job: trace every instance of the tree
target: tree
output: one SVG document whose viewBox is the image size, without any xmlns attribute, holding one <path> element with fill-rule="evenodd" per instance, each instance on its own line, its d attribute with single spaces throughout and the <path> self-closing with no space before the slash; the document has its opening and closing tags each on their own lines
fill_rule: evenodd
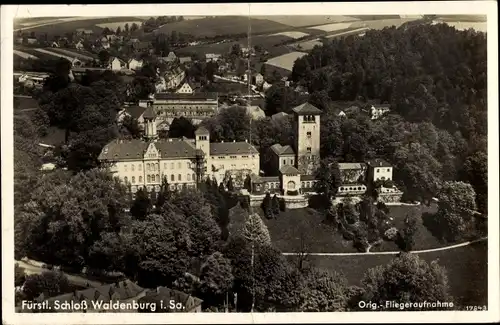
<svg viewBox="0 0 500 325">
<path fill-rule="evenodd" d="M 272 197 L 272 199 L 271 203 L 273 215 L 277 217 L 279 215 L 280 211 L 280 207 L 279 200 L 276 194 Z"/>
<path fill-rule="evenodd" d="M 148 193 L 142 187 L 137 191 L 136 196 L 130 209 L 130 212 L 133 217 L 138 220 L 145 220 L 147 216 L 152 210 L 152 203 Z"/>
<path fill-rule="evenodd" d="M 115 33 L 116 35 L 120 35 L 122 32 L 122 30 L 120 26 L 119 25 L 116 29 Z"/>
<path fill-rule="evenodd" d="M 204 303 L 210 306 L 219 306 L 225 298 L 225 294 L 230 290 L 233 284 L 233 279 L 231 262 L 227 259 L 219 252 L 215 252 L 207 258 L 201 268 L 200 281 L 199 290 L 204 301 Z"/>
<path fill-rule="evenodd" d="M 415 235 L 418 231 L 417 220 L 417 215 L 411 214 L 406 216 L 405 223 L 405 227 L 398 233 L 399 245 L 398 245 L 402 251 L 408 252 L 412 250 L 414 246 L 415 242 Z"/>
<path fill-rule="evenodd" d="M 121 123 L 122 128 L 120 130 L 120 134 L 124 135 L 125 137 L 129 137 L 133 139 L 139 139 L 142 135 L 142 131 L 139 124 L 137 120 L 132 117 L 128 115 L 126 115 L 123 119 Z"/>
<path fill-rule="evenodd" d="M 366 272 L 362 282 L 366 297 L 369 301 L 376 301 L 384 306 L 385 302 L 394 301 L 401 303 L 415 303 L 427 301 L 450 301 L 450 297 L 448 293 L 448 281 L 445 269 L 437 264 L 437 260 L 429 263 L 422 259 L 416 254 L 402 253 L 385 266 L 380 266 L 370 269 Z M 425 307 L 413 307 L 408 310 L 425 310 Z M 387 305 L 386 308 L 391 309 Z"/>
<path fill-rule="evenodd" d="M 16 263 L 15 266 L 14 274 L 15 280 L 15 286 L 21 286 L 24 284 L 26 277 L 25 271 L 24 268 L 20 267 L 18 263 Z"/>
<path fill-rule="evenodd" d="M 45 297 L 53 297 L 58 295 L 69 291 L 70 287 L 68 279 L 63 273 L 54 271 L 44 272 L 40 274 L 27 275 L 23 288 L 23 291 L 25 295 L 27 300 L 33 300 L 42 294 Z"/>
<path fill-rule="evenodd" d="M 139 27 L 136 23 L 132 23 L 132 25 L 130 27 L 130 32 L 134 32 L 138 30 L 139 28 Z"/>
<path fill-rule="evenodd" d="M 229 192 L 233 192 L 234 190 L 233 180 L 232 177 L 229 177 L 229 178 L 226 185 Z"/>
<path fill-rule="evenodd" d="M 101 50 L 98 54 L 99 61 L 101 65 L 107 65 L 108 61 L 110 60 L 111 56 L 109 52 L 105 50 Z"/>
<path fill-rule="evenodd" d="M 28 257 L 40 260 L 51 264 L 69 266 L 81 269 L 88 259 L 88 253 L 93 243 L 100 238 L 101 232 L 117 231 L 128 222 L 124 211 L 127 205 L 127 190 L 120 181 L 105 171 L 97 170 L 85 171 L 69 177 L 64 175 L 55 174 L 45 178 L 31 192 L 29 202 L 24 205 L 17 217 L 16 223 L 19 233 L 25 238 L 23 243 Z M 99 193 L 99 200 L 96 200 L 96 193 Z"/>
<path fill-rule="evenodd" d="M 448 241 L 456 241 L 462 239 L 467 239 L 476 236 L 476 222 L 475 213 L 476 207 L 474 190 L 470 184 L 462 182 L 445 182 L 438 195 L 438 210 L 435 217 L 442 233 L 442 238 Z"/>
<path fill-rule="evenodd" d="M 269 192 L 267 192 L 263 200 L 262 204 L 262 208 L 266 217 L 266 218 L 271 219 L 273 218 L 272 201 L 270 200 L 272 200 Z"/>
<path fill-rule="evenodd" d="M 466 158 L 462 170 L 462 179 L 469 183 L 473 186 L 476 193 L 476 199 L 478 210 L 483 213 L 487 213 L 488 183 L 488 161 L 486 152 L 479 151 Z"/>
<path fill-rule="evenodd" d="M 334 160 L 330 158 L 321 159 L 319 167 L 316 172 L 316 177 L 317 181 L 315 184 L 316 191 L 323 194 L 326 202 L 330 202 L 331 199 L 334 198 L 341 184 L 341 180 L 340 171 L 338 167 L 338 163 Z"/>
<path fill-rule="evenodd" d="M 251 241 L 265 245 L 270 245 L 271 241 L 270 235 L 268 230 L 261 218 L 257 213 L 253 213 L 248 216 L 243 227 L 243 235 L 247 240 Z"/>
<path fill-rule="evenodd" d="M 185 137 L 190 139 L 194 138 L 194 134 L 196 129 L 191 120 L 187 119 L 184 117 L 180 117 L 178 118 L 174 118 L 174 119 L 171 124 L 168 133 L 168 137 L 171 138 L 180 138 Z"/>
<path fill-rule="evenodd" d="M 248 174 L 245 179 L 244 182 L 244 187 L 247 191 L 251 193 L 252 191 L 252 180 L 250 175 Z"/>
<path fill-rule="evenodd" d="M 346 279 L 336 273 L 332 273 L 328 271 L 320 270 L 312 268 L 308 271 L 302 282 L 301 288 L 300 303 L 298 311 L 303 312 L 322 312 L 343 311 L 346 307 L 348 298 L 347 295 L 347 283 Z"/>
<path fill-rule="evenodd" d="M 161 211 L 162 208 L 165 203 L 171 199 L 172 191 L 171 193 L 170 187 L 167 176 L 163 176 L 161 185 L 160 190 L 157 196 L 157 199 L 155 204 L 156 208 L 157 211 Z"/>
<path fill-rule="evenodd" d="M 130 28 L 128 23 L 127 22 L 124 26 L 124 31 L 126 34 L 130 34 L 129 33 Z"/>
</svg>

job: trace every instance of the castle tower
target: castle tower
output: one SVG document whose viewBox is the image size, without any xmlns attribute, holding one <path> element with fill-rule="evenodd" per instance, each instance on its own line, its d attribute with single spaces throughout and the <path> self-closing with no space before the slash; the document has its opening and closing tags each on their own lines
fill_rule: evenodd
<svg viewBox="0 0 500 325">
<path fill-rule="evenodd" d="M 197 155 L 197 172 L 198 177 L 203 178 L 208 171 L 208 166 L 210 166 L 210 141 L 209 131 L 203 127 L 199 127 L 195 132 L 195 147 L 199 153 L 203 153 L 203 155 Z"/>
<path fill-rule="evenodd" d="M 151 106 L 147 108 L 143 114 L 144 124 L 145 128 L 144 129 L 144 139 L 147 141 L 153 141 L 158 139 L 158 136 L 156 122 L 156 114 L 153 108 Z"/>
<path fill-rule="evenodd" d="M 294 108 L 293 107 L 295 130 L 295 146 L 296 162 L 297 168 L 301 174 L 312 175 L 319 165 L 320 153 L 320 118 L 321 110 L 308 103 L 305 103 Z"/>
</svg>

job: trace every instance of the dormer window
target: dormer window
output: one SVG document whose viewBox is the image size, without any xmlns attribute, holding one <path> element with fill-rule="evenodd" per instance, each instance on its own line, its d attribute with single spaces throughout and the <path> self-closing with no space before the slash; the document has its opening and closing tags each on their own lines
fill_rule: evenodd
<svg viewBox="0 0 500 325">
<path fill-rule="evenodd" d="M 307 138 L 311 138 L 312 134 L 309 130 L 307 133 Z"/>
</svg>

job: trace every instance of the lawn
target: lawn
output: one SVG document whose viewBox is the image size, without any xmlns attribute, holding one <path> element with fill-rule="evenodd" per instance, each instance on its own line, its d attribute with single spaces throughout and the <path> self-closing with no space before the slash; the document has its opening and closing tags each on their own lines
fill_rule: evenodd
<svg viewBox="0 0 500 325">
<path fill-rule="evenodd" d="M 440 265 L 446 268 L 449 280 L 450 292 L 455 299 L 455 304 L 460 306 L 473 305 L 481 306 L 487 304 L 488 273 L 487 270 L 487 243 L 483 242 L 472 245 L 449 250 L 419 254 L 419 256 L 429 262 L 437 259 Z M 360 255 L 358 256 L 310 256 L 311 263 L 317 267 L 339 272 L 343 273 L 347 278 L 351 285 L 359 285 L 366 271 L 370 268 L 380 265 L 385 265 L 395 256 L 387 255 Z"/>
<path fill-rule="evenodd" d="M 277 57 L 274 57 L 270 59 L 266 62 L 266 64 L 278 67 L 287 70 L 291 72 L 295 61 L 299 58 L 303 57 L 304 56 L 308 54 L 304 52 L 291 52 Z"/>
<path fill-rule="evenodd" d="M 169 34 L 173 31 L 190 34 L 196 37 L 213 37 L 218 35 L 239 34 L 246 34 L 248 31 L 248 26 L 249 18 L 242 16 L 219 16 L 212 18 L 205 18 L 193 20 L 187 20 L 175 23 L 167 24 L 155 31 L 155 33 L 165 33 Z M 250 19 L 251 24 L 252 34 L 272 33 L 273 32 L 289 31 L 292 28 L 288 25 L 283 24 L 266 19 Z"/>
<path fill-rule="evenodd" d="M 23 110 L 38 108 L 39 107 L 38 102 L 34 99 L 30 97 L 14 97 L 14 111 L 18 111 Z"/>
<path fill-rule="evenodd" d="M 47 135 L 40 139 L 41 143 L 42 143 L 50 145 L 56 145 L 61 144 L 64 142 L 65 136 L 65 131 L 56 127 L 49 127 Z"/>
<path fill-rule="evenodd" d="M 78 58 L 78 59 L 86 61 L 91 61 L 98 58 L 98 56 L 89 52 L 85 51 L 79 51 L 75 49 L 57 48 L 51 48 L 47 50 L 57 53 L 58 53 L 72 57 Z"/>
<path fill-rule="evenodd" d="M 277 218 L 268 220 L 264 216 L 263 212 L 260 208 L 254 210 L 260 214 L 270 233 L 273 245 L 283 252 L 291 253 L 300 251 L 301 245 L 306 244 L 309 252 L 322 253 L 342 253 L 357 252 L 350 241 L 345 240 L 330 224 L 326 223 L 323 215 L 316 210 L 311 208 L 297 209 L 291 209 L 280 213 Z M 422 219 L 418 218 L 417 230 L 414 250 L 420 250 L 436 248 L 443 246 L 429 231 L 423 224 Z M 407 215 L 413 210 L 418 217 L 423 212 L 433 211 L 434 207 L 406 206 L 389 206 L 390 212 L 394 219 L 394 226 L 398 228 L 404 227 L 404 221 Z M 234 227 L 238 228 L 245 221 L 238 206 L 231 210 L 231 222 Z M 372 248 L 372 252 L 383 251 L 399 251 L 398 246 L 393 242 L 384 241 L 380 246 Z"/>
</svg>

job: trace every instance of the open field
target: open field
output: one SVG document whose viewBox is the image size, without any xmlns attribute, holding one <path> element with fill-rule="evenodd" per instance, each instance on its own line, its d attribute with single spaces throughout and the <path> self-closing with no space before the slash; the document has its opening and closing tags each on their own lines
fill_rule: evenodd
<svg viewBox="0 0 500 325">
<path fill-rule="evenodd" d="M 38 59 L 38 57 L 34 56 L 34 55 L 17 50 L 13 50 L 14 54 L 22 58 L 27 59 Z"/>
<path fill-rule="evenodd" d="M 33 48 L 29 48 L 25 47 L 27 48 L 20 48 L 19 50 L 25 53 L 36 56 L 38 59 L 43 60 L 53 60 L 57 59 L 57 57 L 51 54 L 46 53 L 37 51 L 37 49 Z M 26 60 L 26 58 L 16 57 L 14 57 L 15 61 L 17 59 L 22 60 Z"/>
<path fill-rule="evenodd" d="M 271 15 L 273 16 L 254 16 L 254 18 L 261 19 L 265 19 L 287 25 L 294 27 L 301 27 L 319 25 L 333 23 L 349 21 L 355 21 L 360 19 L 351 16 L 331 15 L 321 15 L 299 16 L 295 16 L 291 15 L 287 16 Z"/>
<path fill-rule="evenodd" d="M 242 16 L 218 16 L 220 17 L 198 19 L 194 20 L 185 20 L 185 21 L 167 24 L 155 31 L 155 34 L 165 33 L 169 34 L 173 31 L 190 34 L 199 37 L 212 37 L 217 35 L 240 34 L 246 34 L 248 31 L 249 18 Z M 266 19 L 250 19 L 252 34 L 257 34 L 287 31 L 291 30 L 290 26 L 282 24 Z"/>
<path fill-rule="evenodd" d="M 57 53 L 58 53 L 72 57 L 79 58 L 77 59 L 91 61 L 95 59 L 97 59 L 97 55 L 84 51 L 79 51 L 75 49 L 75 50 L 60 48 L 51 48 L 47 50 Z"/>
<path fill-rule="evenodd" d="M 473 305 L 480 306 L 487 305 L 488 276 L 487 259 L 487 241 L 453 249 L 419 254 L 419 256 L 429 262 L 437 259 L 440 265 L 446 268 L 448 275 L 450 288 L 450 292 L 455 299 L 454 303 L 460 306 Z M 313 265 L 317 267 L 339 272 L 343 273 L 347 278 L 351 285 L 359 285 L 366 271 L 370 268 L 386 264 L 395 256 L 387 255 L 377 255 L 342 256 L 313 256 L 309 257 Z"/>
<path fill-rule="evenodd" d="M 353 24 L 349 22 L 345 22 L 343 23 L 334 23 L 323 25 L 309 27 L 309 29 L 317 29 L 326 32 L 330 32 L 347 29 L 348 28 Z"/>
<path fill-rule="evenodd" d="M 310 35 L 309 34 L 302 32 L 296 31 L 293 31 L 289 32 L 282 32 L 274 34 L 268 35 L 271 36 L 284 36 L 295 39 L 303 37 Z"/>
<path fill-rule="evenodd" d="M 266 62 L 266 64 L 279 67 L 280 68 L 287 70 L 292 71 L 293 66 L 295 61 L 299 58 L 304 57 L 302 56 L 307 55 L 307 53 L 301 52 L 292 52 L 270 59 Z"/>
<path fill-rule="evenodd" d="M 439 15 L 436 17 L 440 20 L 447 21 L 452 21 L 471 22 L 486 22 L 487 20 L 487 16 L 485 15 Z"/>
<path fill-rule="evenodd" d="M 475 31 L 482 32 L 487 32 L 487 23 L 485 22 L 476 22 L 456 21 L 443 21 L 443 23 L 445 23 L 450 26 L 454 27 L 458 30 L 462 30 L 461 31 L 469 29 L 474 29 Z"/>
<path fill-rule="evenodd" d="M 385 19 L 369 21 L 364 21 L 364 25 L 369 28 L 372 29 L 382 29 L 388 27 L 393 27 L 393 26 L 397 28 L 404 24 L 404 23 L 417 20 L 416 18 L 398 18 L 394 19 Z"/>
<path fill-rule="evenodd" d="M 71 61 L 75 58 L 74 57 L 59 53 L 54 52 L 56 51 L 52 51 L 45 49 L 39 48 L 35 48 L 37 49 L 33 49 L 37 52 L 49 55 L 51 55 L 57 58 L 63 58 L 68 60 Z"/>
<path fill-rule="evenodd" d="M 66 33 L 71 33 L 76 31 L 76 29 L 82 28 L 91 30 L 95 33 L 101 33 L 103 29 L 96 24 L 116 23 L 132 21 L 140 21 L 139 17 L 104 17 L 100 18 L 92 17 L 64 17 L 48 18 L 44 17 L 45 21 L 39 21 L 32 23 L 28 20 L 14 23 L 14 31 L 20 30 L 34 32 L 37 34 L 42 34 L 47 33 L 48 37 L 50 38 L 56 35 L 62 36 Z"/>
<path fill-rule="evenodd" d="M 122 30 L 124 29 L 126 24 L 128 24 L 130 28 L 134 23 L 138 26 L 141 27 L 144 21 L 133 20 L 131 21 L 113 22 L 109 23 L 97 24 L 95 25 L 97 26 L 104 29 L 105 28 L 107 28 L 113 31 L 115 31 L 119 26 Z"/>
</svg>

